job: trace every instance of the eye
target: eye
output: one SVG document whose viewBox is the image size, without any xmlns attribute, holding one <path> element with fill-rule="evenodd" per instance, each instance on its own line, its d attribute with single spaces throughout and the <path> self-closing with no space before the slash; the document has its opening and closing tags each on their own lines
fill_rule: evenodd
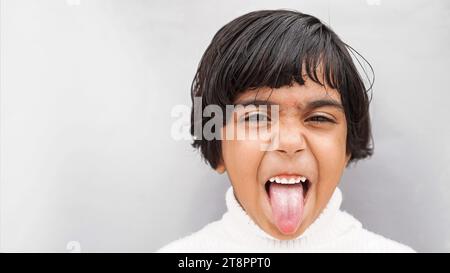
<svg viewBox="0 0 450 273">
<path fill-rule="evenodd" d="M 336 123 L 333 120 L 324 116 L 318 115 L 314 116 L 313 116 L 307 119 L 307 121 L 310 121 L 316 123 L 326 123 L 324 122 Z"/>
<path fill-rule="evenodd" d="M 248 115 L 244 117 L 244 121 L 247 122 L 257 123 L 260 122 L 266 122 L 270 121 L 270 117 L 266 114 L 265 113 L 257 112 L 258 113 L 253 113 Z"/>
</svg>

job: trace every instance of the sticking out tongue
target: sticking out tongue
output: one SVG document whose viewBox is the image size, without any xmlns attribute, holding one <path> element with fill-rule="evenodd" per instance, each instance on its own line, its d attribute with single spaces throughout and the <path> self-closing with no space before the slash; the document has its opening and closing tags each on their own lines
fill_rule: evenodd
<svg viewBox="0 0 450 273">
<path fill-rule="evenodd" d="M 295 232 L 301 223 L 304 206 L 303 193 L 303 188 L 301 184 L 285 184 L 271 183 L 269 188 L 270 200 L 271 205 L 275 223 L 277 227 L 282 233 L 286 234 L 290 234 Z"/>
</svg>

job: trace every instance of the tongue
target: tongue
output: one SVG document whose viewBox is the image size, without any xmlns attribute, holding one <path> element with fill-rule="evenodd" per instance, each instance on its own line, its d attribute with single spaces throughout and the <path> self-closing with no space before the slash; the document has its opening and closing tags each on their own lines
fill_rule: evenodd
<svg viewBox="0 0 450 273">
<path fill-rule="evenodd" d="M 275 224 L 280 231 L 285 234 L 291 234 L 295 232 L 301 223 L 304 206 L 303 193 L 303 188 L 301 184 L 285 184 L 271 183 L 269 190 L 270 197 L 270 201 L 274 218 Z"/>
</svg>

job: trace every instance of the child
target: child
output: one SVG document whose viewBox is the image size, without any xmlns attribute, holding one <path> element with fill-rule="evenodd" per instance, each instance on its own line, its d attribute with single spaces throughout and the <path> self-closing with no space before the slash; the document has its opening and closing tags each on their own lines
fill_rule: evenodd
<svg viewBox="0 0 450 273">
<path fill-rule="evenodd" d="M 351 163 L 372 155 L 369 100 L 364 84 L 352 60 L 348 46 L 330 29 L 313 16 L 289 10 L 263 10 L 246 14 L 232 21 L 220 29 L 203 55 L 192 85 L 193 106 L 191 120 L 191 133 L 194 137 L 193 146 L 200 150 L 205 160 L 219 173 L 226 172 L 232 185 L 226 194 L 227 211 L 220 220 L 209 224 L 196 233 L 171 243 L 158 251 L 163 252 L 396 252 L 414 252 L 410 248 L 364 229 L 359 221 L 340 209 L 342 194 L 337 186 L 345 167 Z M 233 108 L 232 114 L 219 123 L 218 138 L 205 137 L 205 132 L 195 128 L 204 128 L 216 115 L 196 115 L 196 107 L 203 111 L 213 105 L 226 112 L 228 106 L 243 106 Z M 237 128 L 258 134 L 258 138 L 236 137 Z"/>
</svg>

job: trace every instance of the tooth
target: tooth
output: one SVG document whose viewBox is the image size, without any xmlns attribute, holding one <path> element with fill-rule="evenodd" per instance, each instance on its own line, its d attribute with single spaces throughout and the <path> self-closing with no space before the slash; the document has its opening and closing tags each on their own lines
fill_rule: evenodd
<svg viewBox="0 0 450 273">
<path fill-rule="evenodd" d="M 301 177 L 301 181 L 304 183 L 306 181 L 306 177 Z"/>
<path fill-rule="evenodd" d="M 289 178 L 289 184 L 295 184 L 296 183 L 296 179 L 295 178 L 291 178 L 290 180 Z"/>
<path fill-rule="evenodd" d="M 282 184 L 287 184 L 288 182 L 289 181 L 285 178 L 282 178 L 281 181 Z"/>
<path fill-rule="evenodd" d="M 295 183 L 299 183 L 301 178 L 297 177 L 296 179 L 295 177 Z"/>
<path fill-rule="evenodd" d="M 274 182 L 275 180 L 275 178 L 273 177 L 269 179 L 270 182 Z"/>
</svg>

